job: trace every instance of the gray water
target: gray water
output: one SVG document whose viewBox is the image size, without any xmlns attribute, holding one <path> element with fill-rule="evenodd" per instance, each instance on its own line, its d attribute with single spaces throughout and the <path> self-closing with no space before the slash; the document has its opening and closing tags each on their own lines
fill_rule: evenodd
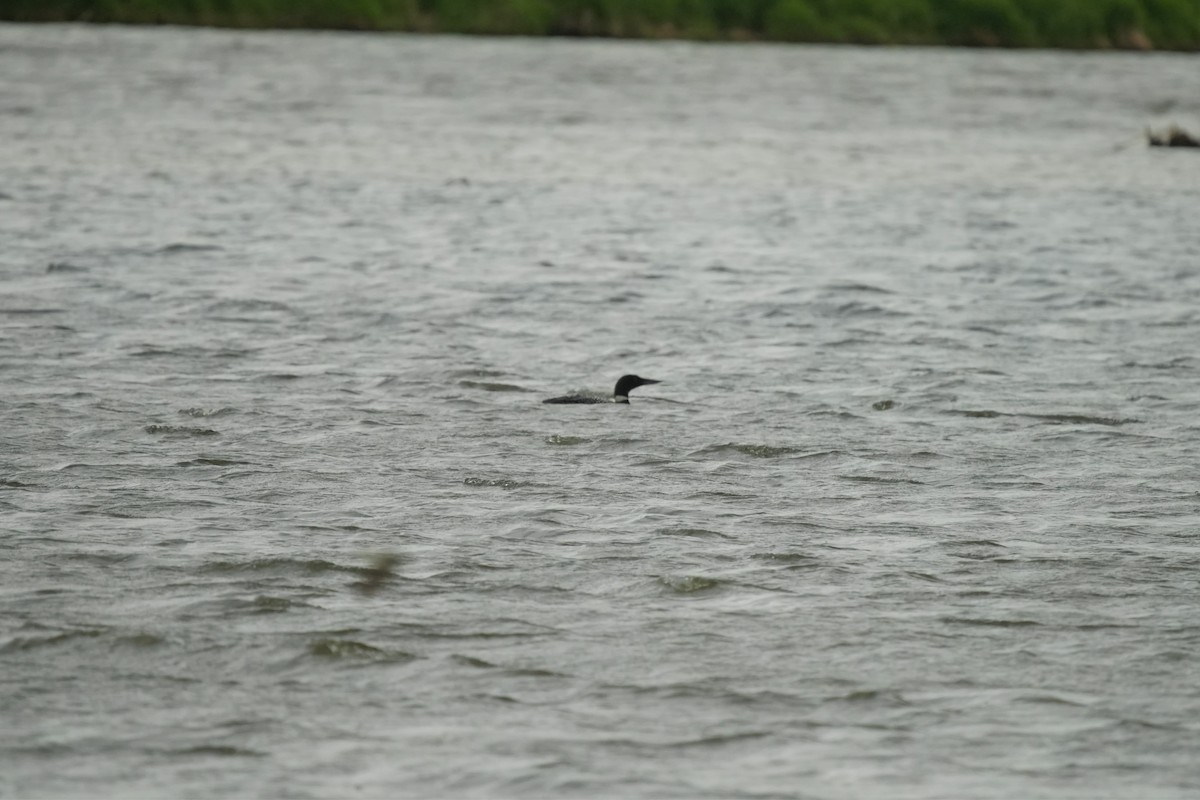
<svg viewBox="0 0 1200 800">
<path fill-rule="evenodd" d="M 245 797 L 1184 798 L 1200 794 L 1200 155 L 1144 147 L 1142 126 L 1200 122 L 1200 62 L 1193 56 L 473 39 L 56 26 L 0 28 L 0 795 L 7 797 Z M 574 389 L 608 390 L 625 371 L 659 379 L 626 405 L 544 406 L 539 400 Z"/>
</svg>

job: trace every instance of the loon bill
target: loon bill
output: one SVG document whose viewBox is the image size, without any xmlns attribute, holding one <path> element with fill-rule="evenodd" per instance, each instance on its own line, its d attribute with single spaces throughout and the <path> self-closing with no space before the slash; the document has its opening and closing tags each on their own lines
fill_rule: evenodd
<svg viewBox="0 0 1200 800">
<path fill-rule="evenodd" d="M 643 378 L 636 375 L 624 375 L 616 382 L 612 398 L 605 398 L 592 395 L 573 394 L 546 399 L 542 403 L 551 404 L 583 404 L 616 403 L 629 404 L 629 393 L 635 388 L 646 385 L 661 383 L 657 380 Z"/>
</svg>

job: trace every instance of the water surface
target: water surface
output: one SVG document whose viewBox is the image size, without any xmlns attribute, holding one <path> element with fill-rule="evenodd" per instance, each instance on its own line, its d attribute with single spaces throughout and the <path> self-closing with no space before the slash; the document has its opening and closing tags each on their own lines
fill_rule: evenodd
<svg viewBox="0 0 1200 800">
<path fill-rule="evenodd" d="M 1200 385 L 1200 157 L 1144 148 L 1142 126 L 1200 121 L 1200 71 L 1194 56 L 755 46 L 0 25 L 0 675 L 0 793 L 15 796 L 955 798 L 1185 798 L 1199 793 Z M 659 379 L 625 406 L 543 406 L 542 397 L 609 386 L 625 371 Z"/>
</svg>

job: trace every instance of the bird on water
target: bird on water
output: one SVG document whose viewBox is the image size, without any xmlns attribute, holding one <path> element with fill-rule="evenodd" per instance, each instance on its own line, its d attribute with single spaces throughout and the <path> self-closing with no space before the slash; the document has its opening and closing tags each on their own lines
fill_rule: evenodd
<svg viewBox="0 0 1200 800">
<path fill-rule="evenodd" d="M 573 394 L 545 399 L 542 403 L 553 404 L 594 404 L 611 402 L 616 403 L 629 404 L 629 393 L 635 388 L 646 385 L 661 383 L 657 380 L 643 378 L 636 375 L 624 375 L 616 383 L 612 397 L 608 398 L 593 395 Z"/>
</svg>

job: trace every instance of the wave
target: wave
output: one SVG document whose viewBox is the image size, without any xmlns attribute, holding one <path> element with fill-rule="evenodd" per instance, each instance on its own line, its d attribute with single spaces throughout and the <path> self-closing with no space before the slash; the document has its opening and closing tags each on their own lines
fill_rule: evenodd
<svg viewBox="0 0 1200 800">
<path fill-rule="evenodd" d="M 1022 412 L 1006 412 L 988 409 L 950 409 L 946 413 L 972 418 L 993 418 L 1006 417 L 1032 419 L 1055 424 L 1065 424 L 1100 425 L 1114 427 L 1130 424 L 1138 424 L 1142 420 L 1134 418 L 1109 417 L 1105 416 L 1073 413 L 1044 413 Z"/>
</svg>

